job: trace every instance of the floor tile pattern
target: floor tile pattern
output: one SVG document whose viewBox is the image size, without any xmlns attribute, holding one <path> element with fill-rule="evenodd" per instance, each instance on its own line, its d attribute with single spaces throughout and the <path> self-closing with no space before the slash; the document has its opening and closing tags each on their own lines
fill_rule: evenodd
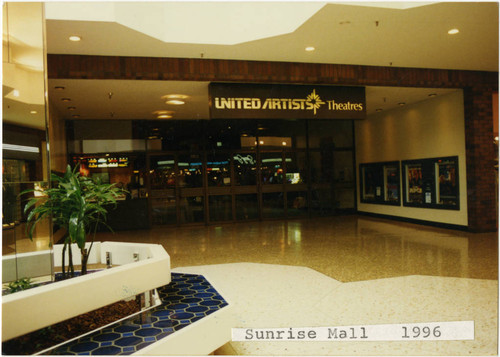
<svg viewBox="0 0 500 357">
<path fill-rule="evenodd" d="M 60 355 L 129 355 L 161 339 L 166 337 L 228 305 L 228 304 L 204 276 L 194 274 L 172 273 L 172 282 L 158 289 L 162 304 L 140 315 L 130 318 L 66 344 L 55 349 L 52 353 Z"/>
</svg>

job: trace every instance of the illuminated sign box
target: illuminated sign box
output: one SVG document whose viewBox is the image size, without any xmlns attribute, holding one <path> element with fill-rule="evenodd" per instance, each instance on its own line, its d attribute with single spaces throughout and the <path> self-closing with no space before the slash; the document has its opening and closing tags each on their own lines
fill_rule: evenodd
<svg viewBox="0 0 500 357">
<path fill-rule="evenodd" d="M 91 158 L 79 158 L 80 163 L 84 164 L 86 163 L 89 169 L 104 168 L 123 168 L 129 166 L 129 161 L 128 157 L 93 157 Z"/>
<path fill-rule="evenodd" d="M 210 118 L 215 119 L 230 119 L 235 118 L 252 119 L 364 119 L 366 115 L 365 87 L 293 85 L 263 84 L 210 83 L 209 87 L 210 103 Z"/>
</svg>

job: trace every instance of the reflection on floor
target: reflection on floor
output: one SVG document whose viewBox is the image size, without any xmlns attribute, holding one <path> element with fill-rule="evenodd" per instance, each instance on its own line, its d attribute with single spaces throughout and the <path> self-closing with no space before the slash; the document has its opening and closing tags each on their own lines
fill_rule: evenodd
<svg viewBox="0 0 500 357">
<path fill-rule="evenodd" d="M 223 296 L 234 303 L 238 326 L 246 328 L 313 327 L 474 320 L 476 338 L 472 341 L 314 342 L 231 342 L 217 350 L 215 354 L 251 355 L 497 355 L 498 299 L 498 233 L 476 234 L 356 216 L 342 216 L 307 220 L 252 222 L 211 226 L 169 227 L 157 227 L 147 230 L 97 234 L 97 240 L 153 243 L 162 244 L 170 255 L 172 267 L 178 272 L 202 274 L 219 288 Z"/>
<path fill-rule="evenodd" d="M 49 233 L 49 221 L 45 220 L 40 222 L 36 227 L 33 233 L 34 240 L 27 238 L 25 223 L 19 223 L 9 225 L 8 228 L 4 228 L 2 234 L 2 255 L 8 255 L 18 253 L 24 253 L 49 249 L 49 244 L 50 240 Z"/>
<path fill-rule="evenodd" d="M 356 216 L 341 216 L 307 220 L 250 222 L 209 226 L 173 227 L 167 226 L 144 230 L 110 233 L 98 233 L 97 240 L 155 243 L 162 244 L 170 255 L 172 267 L 244 262 L 291 265 L 308 267 L 342 282 L 365 280 L 412 275 L 423 275 L 485 279 L 498 279 L 498 244 L 497 233 L 476 234 Z"/>
<path fill-rule="evenodd" d="M 312 327 L 473 320 L 475 324 L 475 339 L 471 341 L 310 342 L 230 342 L 217 350 L 216 354 L 235 355 L 497 355 L 498 297 L 498 233 L 476 234 L 356 216 L 348 216 L 294 221 L 253 222 L 204 227 L 157 227 L 148 231 L 105 233 L 100 235 L 99 240 L 145 241 L 162 244 L 171 256 L 172 267 L 181 272 L 203 274 L 219 287 L 223 296 L 234 302 L 239 328 Z"/>
</svg>

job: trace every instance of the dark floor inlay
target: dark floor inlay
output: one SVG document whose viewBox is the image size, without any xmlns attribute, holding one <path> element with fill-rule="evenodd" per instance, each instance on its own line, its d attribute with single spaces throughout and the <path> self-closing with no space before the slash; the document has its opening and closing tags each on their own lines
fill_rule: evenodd
<svg viewBox="0 0 500 357">
<path fill-rule="evenodd" d="M 140 318 L 132 317 L 117 323 L 107 328 L 93 333 L 59 347 L 52 351 L 53 354 L 64 355 L 88 354 L 93 355 L 130 355 L 158 341 L 228 305 L 224 299 L 202 275 L 172 273 L 171 283 L 157 289 L 162 303 L 161 305 L 146 312 Z"/>
</svg>

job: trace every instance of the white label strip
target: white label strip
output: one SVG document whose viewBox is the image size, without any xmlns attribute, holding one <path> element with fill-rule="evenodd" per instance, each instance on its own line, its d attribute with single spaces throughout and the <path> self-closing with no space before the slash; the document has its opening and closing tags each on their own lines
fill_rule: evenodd
<svg viewBox="0 0 500 357">
<path fill-rule="evenodd" d="M 474 321 L 455 321 L 451 322 L 439 322 L 371 325 L 342 326 L 332 327 L 280 328 L 232 328 L 232 341 L 349 341 L 353 342 L 370 341 L 432 341 L 441 340 L 445 341 L 456 340 L 474 340 Z"/>
</svg>

